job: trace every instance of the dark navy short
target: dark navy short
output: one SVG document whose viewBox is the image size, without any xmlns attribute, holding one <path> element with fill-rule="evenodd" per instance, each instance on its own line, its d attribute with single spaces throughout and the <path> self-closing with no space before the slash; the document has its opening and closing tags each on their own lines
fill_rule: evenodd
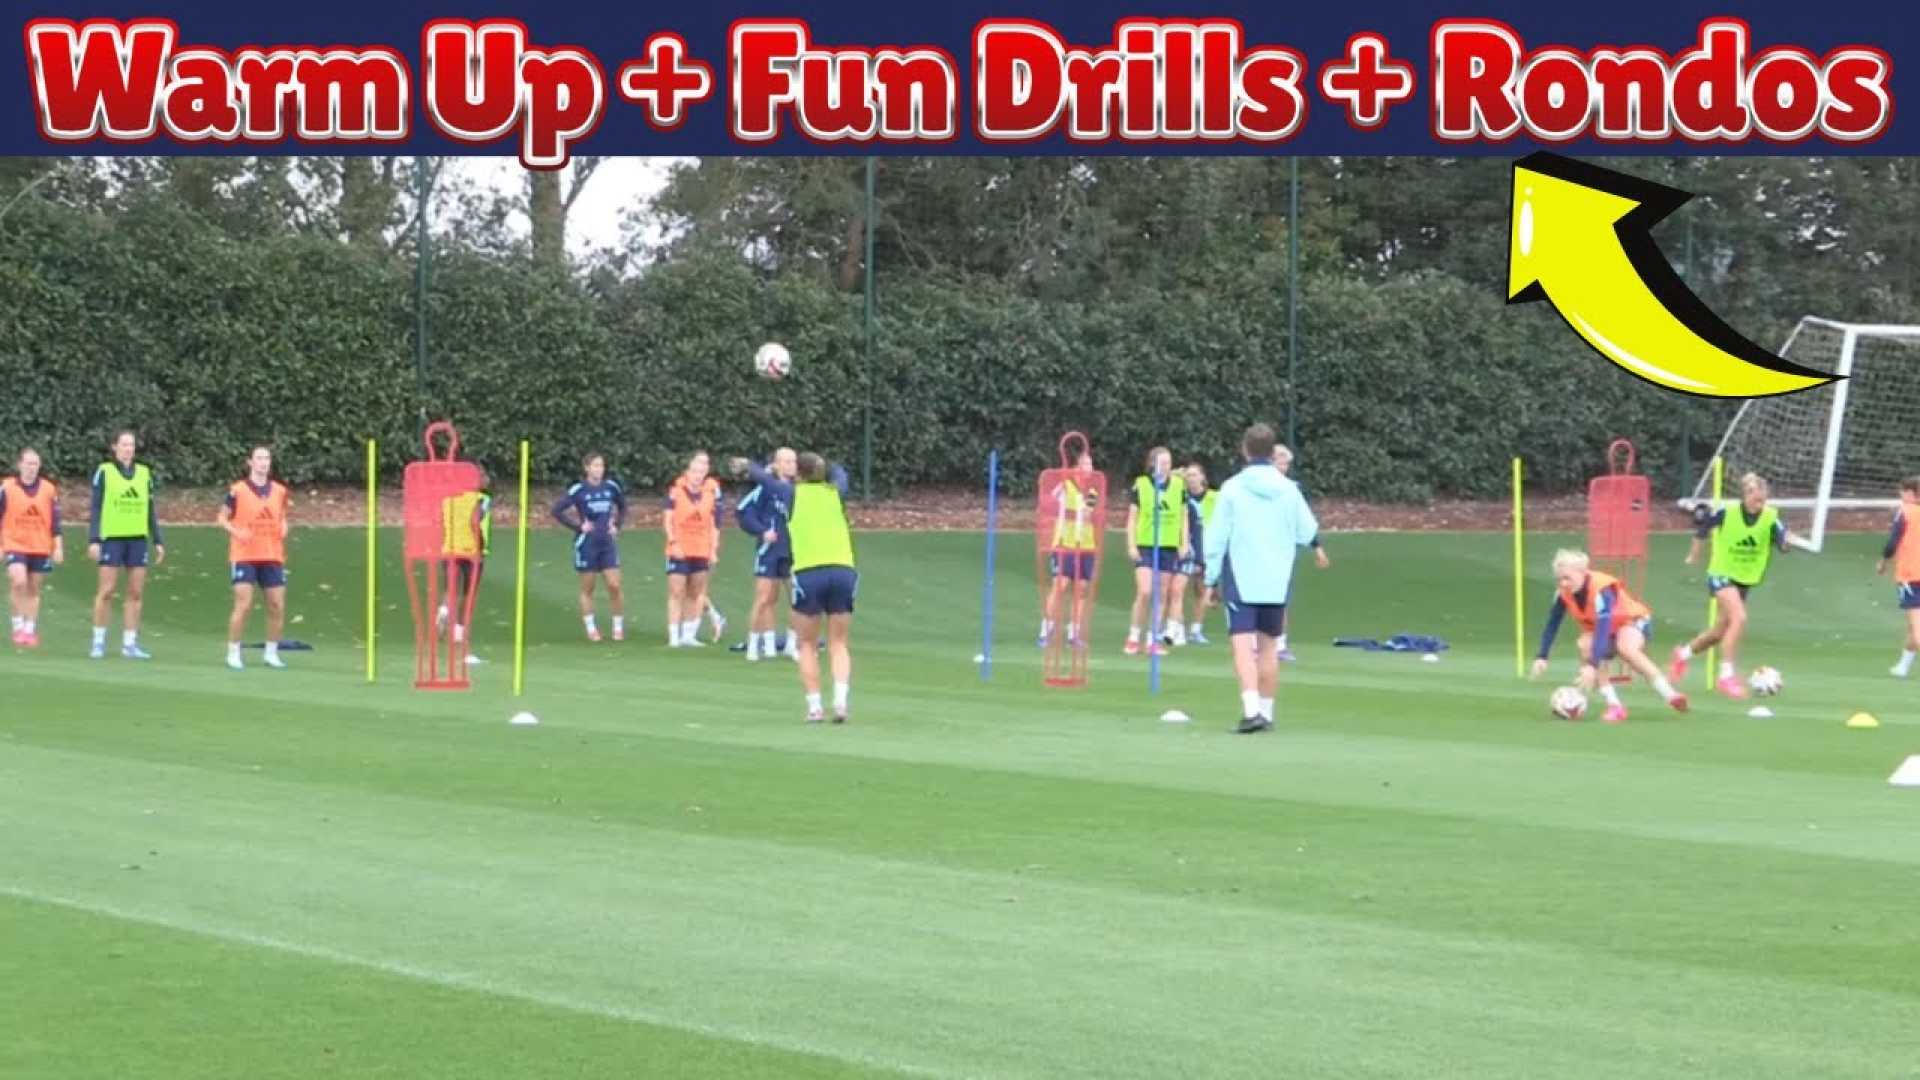
<svg viewBox="0 0 1920 1080">
<path fill-rule="evenodd" d="M 762 579 L 785 581 L 792 576 L 792 560 L 791 556 L 768 553 L 757 556 L 754 568 L 754 577 Z"/>
<path fill-rule="evenodd" d="M 711 567 L 710 560 L 703 558 L 674 559 L 670 558 L 666 562 L 666 574 L 671 575 L 685 576 L 687 575 L 709 573 Z"/>
<path fill-rule="evenodd" d="M 1204 559 L 1196 557 L 1190 557 L 1180 562 L 1177 573 L 1190 578 L 1203 579 L 1205 574 L 1206 566 Z"/>
<path fill-rule="evenodd" d="M 232 564 L 231 582 L 236 585 L 250 585 L 265 589 L 285 588 L 287 578 L 285 564 L 276 562 L 243 562 Z"/>
<path fill-rule="evenodd" d="M 25 567 L 28 573 L 36 575 L 47 575 L 53 573 L 54 565 L 50 555 L 33 555 L 8 552 L 0 563 L 6 566 L 21 565 Z"/>
<path fill-rule="evenodd" d="M 1050 575 L 1055 578 L 1064 578 L 1078 582 L 1091 582 L 1095 576 L 1095 552 L 1058 552 L 1050 553 L 1049 559 Z"/>
<path fill-rule="evenodd" d="M 1159 573 L 1172 574 L 1176 572 L 1181 561 L 1180 551 L 1177 547 L 1141 547 L 1135 563 L 1136 568 L 1157 569 Z"/>
<path fill-rule="evenodd" d="M 1747 597 L 1751 586 L 1737 582 L 1725 577 L 1709 576 L 1706 580 L 1707 590 L 1710 596 L 1716 595 L 1723 590 L 1730 587 L 1737 589 L 1743 600 Z"/>
<path fill-rule="evenodd" d="M 1905 582 L 1898 586 L 1897 598 L 1900 609 L 1908 611 L 1920 610 L 1920 582 Z"/>
<path fill-rule="evenodd" d="M 1250 604 L 1242 601 L 1229 566 L 1223 572 L 1219 582 L 1221 599 L 1227 614 L 1230 635 L 1257 634 L 1277 638 L 1284 634 L 1286 603 Z"/>
<path fill-rule="evenodd" d="M 795 575 L 792 588 L 792 610 L 797 614 L 810 617 L 853 613 L 858 586 L 858 574 L 853 568 L 836 566 L 815 568 L 801 571 Z"/>
<path fill-rule="evenodd" d="M 598 573 L 620 569 L 620 559 L 617 545 L 611 537 L 596 532 L 591 534 L 581 534 L 576 537 L 573 550 L 575 571 L 579 573 Z"/>
<path fill-rule="evenodd" d="M 101 540 L 99 562 L 100 567 L 145 568 L 149 560 L 148 541 L 144 539 Z"/>
</svg>

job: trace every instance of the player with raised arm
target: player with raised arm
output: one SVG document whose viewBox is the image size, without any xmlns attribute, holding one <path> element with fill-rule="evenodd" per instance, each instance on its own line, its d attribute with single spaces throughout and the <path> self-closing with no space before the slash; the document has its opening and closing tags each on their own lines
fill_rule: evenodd
<svg viewBox="0 0 1920 1080">
<path fill-rule="evenodd" d="M 1788 553 L 1792 537 L 1776 508 L 1768 505 L 1769 489 L 1767 482 L 1754 472 L 1741 477 L 1742 500 L 1715 508 L 1702 503 L 1694 508 L 1695 533 L 1685 563 L 1694 566 L 1704 544 L 1711 542 L 1712 550 L 1707 572 L 1707 589 L 1717 602 L 1717 618 L 1713 626 L 1673 650 L 1669 672 L 1675 684 L 1683 680 L 1693 657 L 1717 645 L 1722 653 L 1715 689 L 1733 699 L 1745 699 L 1749 690 L 1737 676 L 1737 653 L 1748 619 L 1746 601 L 1750 589 L 1762 584 L 1774 552 Z"/>
<path fill-rule="evenodd" d="M 599 642 L 602 638 L 596 624 L 594 594 L 596 580 L 604 580 L 609 598 L 613 641 L 624 641 L 624 596 L 617 539 L 627 517 L 627 504 L 622 486 L 608 475 L 605 455 L 594 451 L 583 458 L 583 479 L 572 486 L 550 509 L 555 520 L 577 534 L 573 546 L 573 566 L 580 580 L 579 607 L 588 641 Z"/>
<path fill-rule="evenodd" d="M 100 567 L 93 609 L 92 659 L 104 659 L 112 601 L 124 578 L 122 657 L 142 661 L 152 658 L 138 643 L 150 549 L 154 567 L 164 562 L 165 550 L 154 500 L 154 481 L 148 466 L 137 461 L 137 438 L 131 430 L 122 430 L 112 442 L 113 459 L 96 468 L 92 481 L 89 541 L 89 557 Z"/>
<path fill-rule="evenodd" d="M 1142 648 L 1142 627 L 1162 613 L 1151 611 L 1156 587 L 1161 606 L 1167 605 L 1179 565 L 1188 555 L 1187 519 L 1183 501 L 1184 483 L 1174 484 L 1171 475 L 1171 452 L 1165 447 L 1155 447 L 1147 453 L 1145 473 L 1134 480 L 1127 518 L 1126 531 L 1129 554 L 1135 567 L 1136 590 L 1124 654 L 1138 655 Z M 1156 626 L 1146 647 L 1153 652 L 1163 651 Z"/>
<path fill-rule="evenodd" d="M 754 581 L 755 591 L 749 622 L 746 659 L 751 662 L 780 655 L 775 628 L 779 592 L 790 581 L 793 561 L 788 526 L 789 505 L 788 499 L 762 483 L 755 486 L 737 505 L 736 518 L 740 527 L 755 539 Z M 790 487 L 797 474 L 797 456 L 793 448 L 781 447 L 770 457 L 771 473 Z M 786 655 L 797 660 L 798 652 L 790 629 L 787 639 Z"/>
<path fill-rule="evenodd" d="M 718 480 L 711 475 L 711 459 L 706 451 L 698 451 L 691 456 L 686 471 L 670 485 L 665 501 L 664 525 L 666 548 L 668 647 L 699 647 L 698 627 L 706 607 L 710 571 L 719 558 L 721 524 L 724 512 L 724 496 Z"/>
<path fill-rule="evenodd" d="M 796 482 L 788 482 L 742 457 L 730 462 L 734 476 L 744 474 L 788 503 L 794 574 L 790 618 L 791 631 L 797 642 L 799 671 L 807 706 L 806 721 L 813 724 L 824 720 L 817 646 L 824 621 L 834 689 L 832 722 L 843 723 L 848 719 L 851 675 L 850 631 L 858 585 L 850 527 L 843 505 L 849 485 L 846 470 L 811 452 L 798 455 Z"/>
<path fill-rule="evenodd" d="M 1083 643 L 1086 625 L 1088 597 L 1097 568 L 1098 539 L 1096 535 L 1097 491 L 1082 491 L 1082 485 L 1069 477 L 1060 482 L 1051 499 L 1058 508 L 1052 530 L 1048 555 L 1050 586 L 1045 602 L 1037 645 L 1043 649 L 1049 644 L 1056 627 L 1062 600 L 1070 593 L 1072 597 L 1065 640 L 1071 648 Z M 1090 475 L 1095 467 L 1090 450 L 1083 447 L 1076 460 L 1077 471 Z"/>
<path fill-rule="evenodd" d="M 1603 717 L 1606 723 L 1623 723 L 1629 715 L 1612 682 L 1601 677 L 1598 668 L 1616 654 L 1640 674 L 1666 703 L 1678 712 L 1688 711 L 1687 697 L 1676 690 L 1645 652 L 1652 626 L 1652 610 L 1628 592 L 1624 584 L 1607 574 L 1591 569 L 1589 557 L 1582 551 L 1564 549 L 1555 554 L 1553 565 L 1557 591 L 1531 672 L 1535 679 L 1546 673 L 1552 648 L 1563 619 L 1571 613 L 1582 632 L 1578 640 L 1581 662 L 1577 683 L 1589 693 L 1597 687 L 1608 706 Z"/>
<path fill-rule="evenodd" d="M 1234 667 L 1241 691 L 1243 716 L 1237 733 L 1256 733 L 1272 728 L 1278 675 L 1277 646 L 1291 585 L 1297 548 L 1310 544 L 1318 536 L 1318 523 L 1295 483 L 1278 471 L 1272 459 L 1277 439 L 1271 426 L 1255 423 L 1244 435 L 1241 448 L 1247 465 L 1223 485 L 1205 536 L 1205 580 L 1208 587 L 1218 590 L 1227 615 Z"/>
<path fill-rule="evenodd" d="M 21 648 L 38 648 L 38 623 L 42 600 L 42 579 L 64 560 L 57 486 L 42 475 L 42 458 L 30 447 L 19 454 L 16 474 L 0 481 L 0 562 L 4 562 L 9 582 L 12 645 Z"/>
<path fill-rule="evenodd" d="M 1916 654 L 1920 654 L 1920 474 L 1903 479 L 1900 484 L 1901 505 L 1897 509 L 1888 539 L 1876 568 L 1876 574 L 1885 574 L 1890 565 L 1893 569 L 1897 587 L 1896 599 L 1907 620 L 1907 636 L 1900 658 L 1890 672 L 1896 678 L 1907 678 L 1913 669 Z"/>
<path fill-rule="evenodd" d="M 289 489 L 272 477 L 273 456 L 269 447 L 254 447 L 249 456 L 247 477 L 232 484 L 216 516 L 216 522 L 229 536 L 229 556 L 234 602 L 230 617 L 226 663 L 231 670 L 243 671 L 242 638 L 257 588 L 264 597 L 266 609 L 266 633 L 263 662 L 270 668 L 285 669 L 278 650 L 285 622 L 286 542 L 289 532 Z"/>
</svg>

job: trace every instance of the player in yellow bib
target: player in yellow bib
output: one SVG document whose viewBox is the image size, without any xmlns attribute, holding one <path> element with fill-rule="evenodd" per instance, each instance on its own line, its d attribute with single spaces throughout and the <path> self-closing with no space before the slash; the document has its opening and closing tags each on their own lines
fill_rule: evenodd
<svg viewBox="0 0 1920 1080">
<path fill-rule="evenodd" d="M 1088 596 L 1097 572 L 1098 535 L 1098 492 L 1070 477 L 1058 483 L 1051 500 L 1058 507 L 1051 529 L 1048 551 L 1050 586 L 1046 599 L 1037 645 L 1046 648 L 1056 627 L 1061 602 L 1068 592 L 1072 593 L 1070 619 L 1066 628 L 1066 643 L 1074 648 L 1085 641 Z M 1091 453 L 1083 448 L 1075 464 L 1081 474 L 1090 476 L 1095 468 Z"/>
<path fill-rule="evenodd" d="M 1124 653 L 1137 656 L 1142 648 L 1142 626 L 1160 621 L 1163 610 L 1152 610 L 1157 590 L 1159 608 L 1164 610 L 1170 598 L 1180 564 L 1191 554 L 1184 497 L 1185 479 L 1176 482 L 1171 474 L 1171 454 L 1167 447 L 1155 447 L 1147 453 L 1147 472 L 1134 480 L 1127 520 L 1127 543 L 1135 568 L 1136 591 Z M 1163 652 L 1158 625 L 1154 625 L 1146 648 L 1155 653 Z"/>
<path fill-rule="evenodd" d="M 137 462 L 137 438 L 131 430 L 118 432 L 112 444 L 113 459 L 99 466 L 93 477 L 88 555 L 100 566 L 93 611 L 93 634 L 90 658 L 104 659 L 112 601 L 124 574 L 126 585 L 123 609 L 122 657 L 143 661 L 151 658 L 140 645 L 138 637 L 151 544 L 153 566 L 162 564 L 165 554 L 153 496 L 154 480 L 147 466 Z"/>
<path fill-rule="evenodd" d="M 486 559 L 490 553 L 492 510 L 489 475 L 482 469 L 474 489 L 449 497 L 443 501 L 442 512 L 443 548 L 448 555 L 462 557 L 457 563 L 456 589 L 444 601 L 436 614 L 437 625 L 443 628 L 456 610 L 470 622 L 468 597 L 477 593 L 483 579 Z M 453 627 L 454 645 L 468 648 L 467 663 L 470 667 L 484 662 L 471 652 L 470 626 L 463 622 Z"/>
<path fill-rule="evenodd" d="M 1717 602 L 1718 617 L 1714 625 L 1674 650 L 1668 672 L 1675 683 L 1684 680 L 1691 658 L 1717 644 L 1722 654 L 1715 689 L 1732 699 L 1745 699 L 1748 689 L 1737 675 L 1737 652 L 1749 618 L 1746 603 L 1749 591 L 1763 582 L 1773 554 L 1789 552 L 1791 536 L 1777 509 L 1768 505 L 1769 486 L 1758 474 L 1747 473 L 1740 479 L 1741 501 L 1711 508 L 1703 504 L 1694 509 L 1696 532 L 1685 563 L 1696 564 L 1703 546 L 1712 545 L 1707 575 L 1707 589 Z"/>
</svg>

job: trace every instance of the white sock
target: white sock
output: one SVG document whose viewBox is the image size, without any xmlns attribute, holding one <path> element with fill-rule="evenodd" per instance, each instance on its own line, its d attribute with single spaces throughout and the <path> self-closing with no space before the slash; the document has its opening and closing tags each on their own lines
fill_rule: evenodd
<svg viewBox="0 0 1920 1080">
<path fill-rule="evenodd" d="M 20 633 L 24 631 L 25 627 L 25 620 L 21 617 L 16 615 L 11 617 L 11 624 L 12 630 L 16 633 Z"/>
<path fill-rule="evenodd" d="M 785 651 L 787 655 L 797 657 L 798 652 L 797 636 L 790 627 L 787 634 Z"/>
<path fill-rule="evenodd" d="M 1683 660 L 1691 660 L 1695 654 L 1690 644 L 1683 644 L 1677 648 L 1675 655 Z"/>
<path fill-rule="evenodd" d="M 106 641 L 108 630 L 106 627 L 99 627 L 97 626 L 93 628 L 93 644 L 97 647 L 103 647 Z"/>
<path fill-rule="evenodd" d="M 837 712 L 845 712 L 848 706 L 850 691 L 850 684 L 843 682 L 835 682 L 834 687 L 834 707 Z"/>
<path fill-rule="evenodd" d="M 682 639 L 689 642 L 696 639 L 699 626 L 699 617 L 685 621 L 682 625 Z"/>
<path fill-rule="evenodd" d="M 1621 704 L 1617 690 L 1610 682 L 1602 685 L 1600 693 L 1603 699 L 1609 706 L 1618 706 Z"/>
<path fill-rule="evenodd" d="M 1262 699 L 1256 690 L 1246 690 L 1241 693 L 1243 708 L 1243 718 L 1265 715 L 1261 712 L 1261 705 Z"/>
<path fill-rule="evenodd" d="M 594 615 L 587 615 L 583 617 L 583 624 L 587 633 L 591 634 L 596 631 L 596 620 Z"/>
<path fill-rule="evenodd" d="M 278 655 L 278 643 L 273 641 L 267 641 L 264 646 L 264 654 L 267 659 L 276 659 Z"/>
<path fill-rule="evenodd" d="M 1653 684 L 1656 693 L 1664 699 L 1670 700 L 1676 696 L 1676 691 L 1668 680 L 1664 677 L 1657 677 Z"/>
<path fill-rule="evenodd" d="M 624 616 L 616 615 L 611 617 L 612 628 L 615 634 L 624 634 Z"/>
<path fill-rule="evenodd" d="M 463 643 L 465 640 L 465 627 L 457 624 L 455 624 L 452 631 L 452 635 L 454 643 Z"/>
<path fill-rule="evenodd" d="M 230 660 L 236 660 L 240 658 L 242 649 L 241 644 L 237 642 L 229 642 L 227 649 L 227 653 Z"/>
<path fill-rule="evenodd" d="M 1141 636 L 1141 629 L 1138 625 L 1130 626 L 1127 641 L 1132 644 L 1138 644 Z"/>
<path fill-rule="evenodd" d="M 746 654 L 749 659 L 758 659 L 761 655 L 762 650 L 761 646 L 762 638 L 759 633 L 750 631 L 747 637 L 746 646 Z"/>
<path fill-rule="evenodd" d="M 676 623 L 670 623 L 668 627 L 668 637 L 670 646 L 678 646 L 681 642 L 681 628 L 682 624 Z"/>
<path fill-rule="evenodd" d="M 1189 628 L 1189 636 L 1200 636 L 1203 631 L 1203 624 L 1199 622 L 1193 622 Z"/>
<path fill-rule="evenodd" d="M 1735 677 L 1735 666 L 1732 662 L 1726 661 L 1721 661 L 1719 676 L 1723 680 Z"/>
<path fill-rule="evenodd" d="M 1047 639 L 1051 637 L 1054 627 L 1052 620 L 1046 619 L 1042 619 L 1040 626 L 1039 636 L 1043 639 Z"/>
<path fill-rule="evenodd" d="M 1282 633 L 1277 639 L 1276 648 L 1280 651 L 1286 651 L 1288 647 L 1288 634 Z"/>
<path fill-rule="evenodd" d="M 821 695 L 816 692 L 806 694 L 806 701 L 809 712 L 813 713 L 822 711 L 822 706 Z"/>
<path fill-rule="evenodd" d="M 1274 711 L 1275 699 L 1271 697 L 1261 697 L 1259 701 L 1260 715 L 1268 721 L 1272 721 L 1274 717 Z"/>
<path fill-rule="evenodd" d="M 1896 667 L 1904 673 L 1910 671 L 1916 658 L 1916 652 L 1913 650 L 1904 650 Z"/>
<path fill-rule="evenodd" d="M 123 632 L 123 648 L 131 648 L 137 645 L 138 637 L 137 631 L 129 630 Z"/>
<path fill-rule="evenodd" d="M 450 611 L 448 606 L 444 605 L 439 607 L 437 614 L 437 620 L 444 624 L 450 617 Z"/>
<path fill-rule="evenodd" d="M 33 619 L 23 619 L 21 628 L 25 634 L 34 634 L 37 630 L 37 621 Z"/>
</svg>

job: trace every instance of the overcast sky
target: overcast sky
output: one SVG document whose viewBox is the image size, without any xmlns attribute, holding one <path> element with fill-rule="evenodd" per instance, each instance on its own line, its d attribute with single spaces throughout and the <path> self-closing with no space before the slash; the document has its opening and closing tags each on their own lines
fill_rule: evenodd
<svg viewBox="0 0 1920 1080">
<path fill-rule="evenodd" d="M 647 206 L 663 185 L 669 167 L 680 158 L 645 158 L 617 157 L 603 161 L 568 217 L 568 248 L 578 258 L 598 248 L 619 243 L 621 219 L 629 209 Z M 524 191 L 525 173 L 516 158 L 470 158 L 460 159 L 460 166 L 501 192 L 516 193 Z M 525 215 L 516 215 L 515 225 L 524 233 L 528 226 Z M 570 176 L 562 188 L 572 182 Z"/>
</svg>

